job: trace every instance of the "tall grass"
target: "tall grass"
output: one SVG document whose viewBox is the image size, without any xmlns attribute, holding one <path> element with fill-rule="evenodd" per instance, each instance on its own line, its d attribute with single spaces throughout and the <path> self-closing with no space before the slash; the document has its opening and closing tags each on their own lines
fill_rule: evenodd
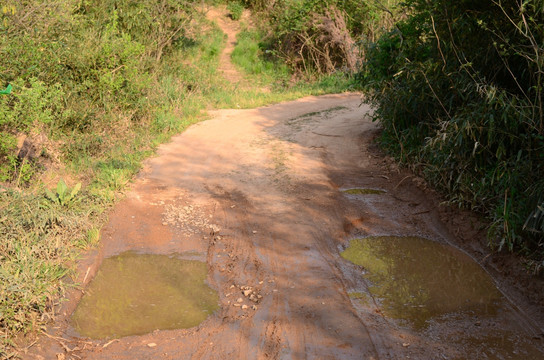
<svg viewBox="0 0 544 360">
<path fill-rule="evenodd" d="M 292 69 L 305 73 L 323 73 L 327 74 L 339 71 L 346 72 L 356 72 L 361 60 L 365 57 L 363 44 L 376 39 L 379 35 L 392 26 L 396 12 L 395 8 L 399 0 L 392 0 L 364 2 L 352 0 L 284 0 L 269 2 L 258 0 L 245 0 L 246 5 L 259 11 L 264 20 L 261 27 L 266 34 L 266 47 L 269 52 L 284 62 Z"/>
<path fill-rule="evenodd" d="M 395 30 L 383 36 L 369 47 L 365 70 L 360 75 L 361 82 L 365 84 L 377 109 L 376 114 L 384 127 L 382 142 L 386 148 L 422 173 L 434 184 L 448 194 L 450 202 L 486 213 L 492 222 L 488 233 L 491 246 L 500 249 L 517 250 L 532 260 L 533 270 L 539 271 L 544 263 L 544 230 L 542 212 L 544 197 L 544 164 L 543 87 L 544 49 L 543 0 L 456 3 L 437 1 L 409 0 L 404 4 L 407 17 L 396 24 Z"/>
</svg>

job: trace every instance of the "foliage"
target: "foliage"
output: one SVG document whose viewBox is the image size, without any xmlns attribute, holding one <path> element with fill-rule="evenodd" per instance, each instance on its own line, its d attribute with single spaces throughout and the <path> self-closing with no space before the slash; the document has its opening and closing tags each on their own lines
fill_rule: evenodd
<svg viewBox="0 0 544 360">
<path fill-rule="evenodd" d="M 237 44 L 231 56 L 233 63 L 242 68 L 247 74 L 254 75 L 258 75 L 261 80 L 265 78 L 284 80 L 289 77 L 289 73 L 287 67 L 283 64 L 268 56 L 266 45 L 262 41 L 263 36 L 262 32 L 256 29 L 248 29 L 246 26 L 239 34 L 237 38 Z"/>
<path fill-rule="evenodd" d="M 544 232 L 533 226 L 530 233 L 522 228 L 537 211 L 544 198 L 544 116 L 542 85 L 544 61 L 544 17 L 542 0 L 529 0 L 522 3 L 511 0 L 491 2 L 476 1 L 446 2 L 442 1 L 408 0 L 403 4 L 408 17 L 396 23 L 396 28 L 369 46 L 365 68 L 357 77 L 365 85 L 376 108 L 376 116 L 384 126 L 382 141 L 385 147 L 419 170 L 433 183 L 449 194 L 451 202 L 485 212 L 493 221 L 489 234 L 491 244 L 500 248 L 517 249 L 537 259 L 544 257 L 542 249 Z"/>
<path fill-rule="evenodd" d="M 392 13 L 389 7 L 393 7 L 396 1 L 388 0 L 384 2 L 385 6 L 379 2 L 361 2 L 353 0 L 329 0 L 325 1 L 309 0 L 279 0 L 267 3 L 248 0 L 246 4 L 255 9 L 261 10 L 266 19 L 263 27 L 268 30 L 268 50 L 284 61 L 292 68 L 305 72 L 332 73 L 339 70 L 353 72 L 357 70 L 360 60 L 364 56 L 362 44 L 373 39 L 386 28 L 391 25 Z"/>
<path fill-rule="evenodd" d="M 244 5 L 241 3 L 236 1 L 232 1 L 228 3 L 227 8 L 230 13 L 231 18 L 234 20 L 240 20 L 244 9 Z"/>
<path fill-rule="evenodd" d="M 75 197 L 81 188 L 81 183 L 78 183 L 70 190 L 62 178 L 58 183 L 56 189 L 56 193 L 54 193 L 48 189 L 46 189 L 46 197 L 55 204 L 63 206 L 67 206 Z"/>
<path fill-rule="evenodd" d="M 68 208 L 49 205 L 46 199 L 12 190 L 0 191 L 0 232 L 2 236 L 0 247 L 0 338 L 2 345 L 11 342 L 15 334 L 39 329 L 41 323 L 54 315 L 53 311 L 58 297 L 58 293 L 66 288 L 66 284 L 60 280 L 71 272 L 67 264 L 67 260 L 75 258 L 74 248 L 70 245 L 81 238 L 87 224 L 99 215 L 96 208 L 87 194 L 81 194 L 81 206 Z M 6 349 L 0 345 L 0 355 Z"/>
</svg>

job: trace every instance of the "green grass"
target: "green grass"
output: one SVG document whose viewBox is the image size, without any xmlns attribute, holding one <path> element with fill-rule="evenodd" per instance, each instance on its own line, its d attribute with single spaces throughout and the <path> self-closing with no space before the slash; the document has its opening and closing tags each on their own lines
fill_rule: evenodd
<svg viewBox="0 0 544 360">
<path fill-rule="evenodd" d="M 272 60 L 270 50 L 265 50 L 265 45 L 261 43 L 262 34 L 260 30 L 254 29 L 248 29 L 245 25 L 237 37 L 237 44 L 231 56 L 233 62 L 236 66 L 254 79 L 264 83 L 270 83 L 276 81 L 280 82 L 289 80 L 289 70 L 286 65 Z"/>
<path fill-rule="evenodd" d="M 237 1 L 231 1 L 227 4 L 227 8 L 230 13 L 231 18 L 234 20 L 239 20 L 242 16 L 244 8 L 243 4 Z"/>
</svg>

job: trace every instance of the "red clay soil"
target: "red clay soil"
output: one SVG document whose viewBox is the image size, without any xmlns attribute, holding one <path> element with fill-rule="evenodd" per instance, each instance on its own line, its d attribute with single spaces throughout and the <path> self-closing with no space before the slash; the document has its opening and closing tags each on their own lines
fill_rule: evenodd
<svg viewBox="0 0 544 360">
<path fill-rule="evenodd" d="M 208 283 L 219 292 L 221 308 L 195 329 L 156 331 L 146 335 L 96 341 L 80 338 L 67 321 L 82 292 L 74 292 L 63 308 L 55 326 L 22 357 L 32 359 L 53 359 L 57 356 L 76 359 L 280 359 L 393 359 L 409 357 L 413 359 L 465 359 L 480 354 L 479 358 L 541 358 L 542 307 L 517 290 L 500 264 L 501 257 L 489 254 L 479 242 L 483 231 L 473 230 L 477 219 L 458 212 L 447 212 L 438 207 L 439 198 L 425 188 L 422 180 L 400 170 L 377 152 L 372 143 L 379 129 L 369 119 L 369 107 L 362 105 L 358 93 L 307 98 L 292 102 L 250 110 L 222 110 L 215 113 L 213 119 L 193 126 L 160 149 L 157 157 L 149 160 L 124 200 L 111 212 L 109 224 L 103 229 L 102 247 L 80 270 L 80 281 L 89 282 L 103 258 L 129 250 L 157 254 L 192 252 L 201 254 L 209 269 Z M 512 299 L 496 318 L 475 323 L 471 320 L 457 319 L 436 324 L 421 332 L 383 316 L 377 303 L 367 304 L 350 299 L 348 292 L 356 289 L 359 276 L 339 254 L 351 238 L 374 235 L 398 235 L 421 236 L 465 249 L 490 272 L 505 295 Z M 352 187 L 384 189 L 386 193 L 374 201 L 352 201 L 339 189 Z M 256 310 L 233 306 L 235 299 L 242 296 L 239 286 L 250 286 L 262 295 Z M 442 216 L 448 216 L 449 224 L 441 221 Z M 249 307 L 254 303 L 244 299 Z M 542 284 L 533 279 L 534 286 Z"/>
</svg>

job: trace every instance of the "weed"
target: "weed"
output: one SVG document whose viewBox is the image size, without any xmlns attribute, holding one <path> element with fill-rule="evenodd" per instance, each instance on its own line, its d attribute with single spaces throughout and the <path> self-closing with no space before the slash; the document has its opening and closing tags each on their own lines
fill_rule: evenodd
<svg viewBox="0 0 544 360">
<path fill-rule="evenodd" d="M 56 193 L 54 193 L 47 188 L 45 192 L 47 198 L 55 204 L 62 206 L 66 206 L 70 204 L 75 198 L 75 197 L 81 188 L 81 183 L 78 183 L 70 190 L 62 178 L 58 183 L 56 189 Z"/>
</svg>

